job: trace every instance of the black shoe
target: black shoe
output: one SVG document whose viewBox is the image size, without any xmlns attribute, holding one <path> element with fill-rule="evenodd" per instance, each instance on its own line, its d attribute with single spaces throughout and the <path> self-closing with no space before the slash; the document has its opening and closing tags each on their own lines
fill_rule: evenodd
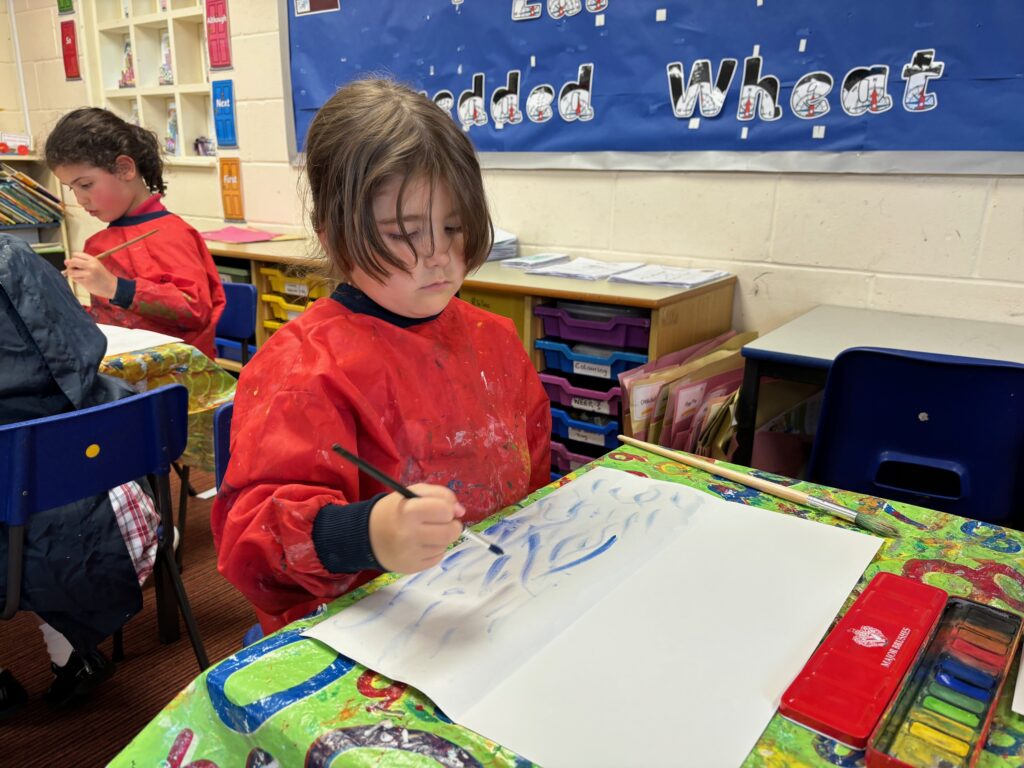
<svg viewBox="0 0 1024 768">
<path fill-rule="evenodd" d="M 7 669 L 0 671 L 0 718 L 10 715 L 25 705 L 29 699 L 26 691 Z"/>
<path fill-rule="evenodd" d="M 71 655 L 66 665 L 62 667 L 51 664 L 55 679 L 43 697 L 47 705 L 55 709 L 60 709 L 72 707 L 84 701 L 98 685 L 111 676 L 115 669 L 114 664 L 98 651 L 80 652 L 76 650 Z"/>
</svg>

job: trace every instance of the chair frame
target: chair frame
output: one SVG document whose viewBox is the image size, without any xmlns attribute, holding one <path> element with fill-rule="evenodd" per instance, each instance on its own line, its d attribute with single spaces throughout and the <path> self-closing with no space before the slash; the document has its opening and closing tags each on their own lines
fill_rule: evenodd
<svg viewBox="0 0 1024 768">
<path fill-rule="evenodd" d="M 169 385 L 117 401 L 58 415 L 0 426 L 0 453 L 7 453 L 12 459 L 0 467 L 0 521 L 8 526 L 7 596 L 0 619 L 11 619 L 20 606 L 25 528 L 31 515 L 104 492 L 121 484 L 148 474 L 155 493 L 155 502 L 161 523 L 154 573 L 157 601 L 158 634 L 162 643 L 170 643 L 181 637 L 172 597 L 181 611 L 200 669 L 210 666 L 174 557 L 172 506 L 169 476 L 171 461 L 181 455 L 187 439 L 187 391 L 182 385 Z M 131 425 L 125 433 L 133 444 L 117 453 L 119 466 L 112 470 L 109 462 L 99 463 L 93 473 L 87 465 L 88 460 L 103 453 L 104 441 L 108 444 L 117 438 L 86 441 L 82 435 L 109 435 L 109 420 L 115 414 Z M 66 476 L 80 475 L 79 483 L 54 483 L 50 475 L 37 469 L 53 462 L 59 463 Z M 120 638 L 115 636 L 114 655 L 119 656 Z M 84 453 L 82 442 L 90 442 Z"/>
</svg>

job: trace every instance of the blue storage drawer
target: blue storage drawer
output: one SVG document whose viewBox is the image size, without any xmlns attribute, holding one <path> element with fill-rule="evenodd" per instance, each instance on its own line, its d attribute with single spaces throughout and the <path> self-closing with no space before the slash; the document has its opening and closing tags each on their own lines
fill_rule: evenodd
<svg viewBox="0 0 1024 768">
<path fill-rule="evenodd" d="M 544 353 L 546 367 L 568 373 L 572 373 L 612 380 L 616 379 L 622 372 L 644 364 L 648 361 L 647 355 L 636 353 L 613 350 L 602 350 L 598 353 L 585 352 L 575 351 L 566 344 L 546 339 L 540 339 L 535 342 L 537 348 Z"/>
<path fill-rule="evenodd" d="M 558 408 L 552 407 L 552 434 L 567 439 L 598 446 L 608 449 L 613 449 L 620 445 L 617 436 L 619 432 L 619 422 L 611 421 L 603 425 L 596 424 L 574 418 L 564 411 Z"/>
</svg>

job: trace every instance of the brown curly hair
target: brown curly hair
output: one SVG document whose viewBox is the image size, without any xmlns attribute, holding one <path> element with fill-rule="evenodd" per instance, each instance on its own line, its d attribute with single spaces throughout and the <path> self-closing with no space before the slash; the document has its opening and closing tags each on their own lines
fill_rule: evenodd
<svg viewBox="0 0 1024 768">
<path fill-rule="evenodd" d="M 52 170 L 61 165 L 89 164 L 112 173 L 116 172 L 116 158 L 123 155 L 132 158 L 140 175 L 151 192 L 166 193 L 166 185 L 162 178 L 163 164 L 158 139 L 153 132 L 132 124 L 105 109 L 90 107 L 77 109 L 63 116 L 47 138 L 44 151 L 46 164 Z"/>
</svg>

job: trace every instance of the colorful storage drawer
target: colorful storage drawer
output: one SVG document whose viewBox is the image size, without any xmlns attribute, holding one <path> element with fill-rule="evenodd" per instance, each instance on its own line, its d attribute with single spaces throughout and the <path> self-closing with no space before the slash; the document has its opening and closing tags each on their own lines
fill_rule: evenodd
<svg viewBox="0 0 1024 768">
<path fill-rule="evenodd" d="M 595 424 L 572 417 L 564 411 L 558 408 L 552 407 L 552 435 L 610 449 L 620 446 L 617 436 L 619 432 L 619 425 L 617 421 L 611 421 L 603 425 Z"/>
<path fill-rule="evenodd" d="M 617 347 L 632 347 L 647 349 L 650 336 L 650 319 L 623 315 L 603 320 L 586 319 L 574 316 L 566 309 L 548 305 L 539 305 L 534 308 L 534 314 L 542 319 L 545 334 L 567 340 Z"/>
<path fill-rule="evenodd" d="M 553 440 L 551 443 L 551 463 L 554 471 L 564 474 L 574 470 L 594 460 L 594 458 L 589 456 L 572 452 L 567 446 L 562 443 Z"/>
<path fill-rule="evenodd" d="M 621 388 L 617 386 L 611 388 L 606 391 L 601 391 L 572 385 L 566 378 L 549 373 L 541 373 L 539 377 L 550 399 L 554 403 L 586 411 L 616 416 L 620 414 Z"/>
<path fill-rule="evenodd" d="M 271 333 L 281 328 L 284 322 L 273 320 L 263 320 L 263 327 Z"/>
<path fill-rule="evenodd" d="M 622 372 L 646 363 L 648 359 L 647 355 L 586 346 L 582 349 L 575 349 L 566 344 L 546 339 L 540 339 L 535 342 L 537 349 L 543 351 L 546 367 L 569 373 L 573 373 L 606 379 L 616 379 Z"/>
<path fill-rule="evenodd" d="M 286 297 L 304 298 L 313 299 L 329 295 L 332 291 L 323 279 L 315 277 L 302 277 L 287 275 L 280 269 L 265 267 L 260 267 L 260 274 L 266 278 L 271 290 Z"/>
</svg>

